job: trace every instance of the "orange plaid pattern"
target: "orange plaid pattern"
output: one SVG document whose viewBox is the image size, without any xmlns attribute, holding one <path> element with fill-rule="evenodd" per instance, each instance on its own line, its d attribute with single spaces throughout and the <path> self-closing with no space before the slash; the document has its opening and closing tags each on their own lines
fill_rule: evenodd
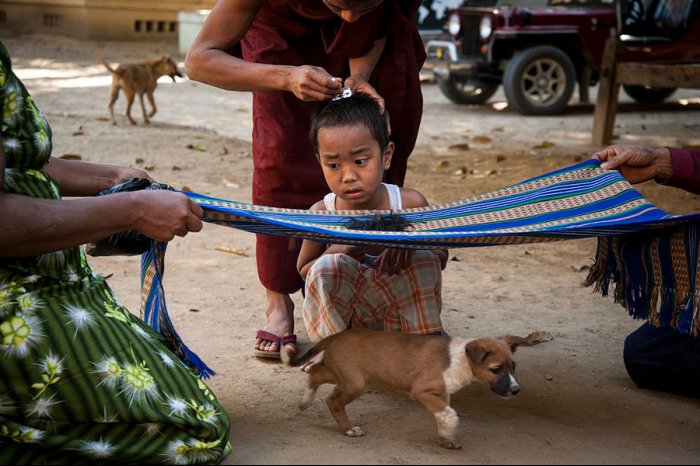
<svg viewBox="0 0 700 466">
<path fill-rule="evenodd" d="M 329 254 L 321 256 L 312 267 L 307 276 L 303 309 L 303 318 L 309 338 L 314 342 L 352 327 L 356 327 L 416 334 L 428 334 L 443 331 L 440 316 L 442 306 L 441 295 L 442 278 L 440 260 L 429 250 L 417 250 L 412 254 L 409 266 L 399 274 L 393 276 L 365 266 L 350 256 L 343 254 Z"/>
</svg>

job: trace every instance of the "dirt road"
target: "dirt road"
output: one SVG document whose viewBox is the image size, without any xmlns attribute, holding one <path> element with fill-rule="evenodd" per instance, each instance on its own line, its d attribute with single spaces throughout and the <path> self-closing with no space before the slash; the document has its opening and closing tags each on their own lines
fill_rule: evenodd
<svg viewBox="0 0 700 466">
<path fill-rule="evenodd" d="M 627 376 L 621 358 L 623 337 L 638 326 L 618 305 L 580 286 L 594 255 L 594 240 L 488 248 L 456 249 L 444 275 L 444 323 L 450 333 L 467 337 L 551 331 L 556 339 L 546 344 L 517 351 L 521 394 L 516 400 L 503 400 L 482 386 L 470 386 L 453 397 L 453 406 L 461 416 L 459 432 L 465 450 L 445 451 L 437 445 L 434 418 L 404 394 L 377 387 L 349 406 L 348 415 L 368 434 L 362 438 L 347 438 L 338 432 L 321 399 L 304 413 L 297 410 L 306 379 L 298 371 L 252 358 L 255 331 L 263 324 L 264 297 L 256 278 L 253 234 L 207 224 L 202 232 L 170 243 L 165 278 L 169 310 L 184 341 L 219 373 L 209 382 L 232 418 L 233 453 L 224 464 L 310 463 L 315 464 L 577 464 L 590 463 L 699 464 L 700 456 L 700 401 L 637 389 Z M 155 94 L 159 109 L 150 126 L 129 126 L 121 115 L 115 127 L 106 121 L 110 77 L 91 53 L 98 49 L 111 63 L 177 52 L 176 44 L 92 43 L 42 36 L 1 38 L 14 58 L 15 67 L 54 129 L 54 155 L 75 154 L 88 161 L 124 164 L 146 168 L 157 180 L 221 198 L 249 202 L 252 164 L 250 156 L 251 115 L 249 94 L 223 92 L 185 79 L 173 84 L 163 78 Z M 459 107 L 448 102 L 434 85 L 425 84 L 425 116 L 406 184 L 423 191 L 431 202 L 444 202 L 487 192 L 585 159 L 596 148 L 591 146 L 592 105 L 573 105 L 565 115 L 530 119 L 508 111 L 499 92 L 490 105 L 477 108 Z M 616 141 L 655 145 L 700 146 L 700 93 L 681 90 L 667 105 L 643 108 L 625 101 L 617 118 Z M 94 271 L 107 276 L 124 303 L 137 314 L 140 294 L 137 257 L 92 259 Z M 651 183 L 640 188 L 656 205 L 675 213 L 700 211 L 700 198 Z M 245 257 L 216 250 L 229 245 L 245 252 Z M 300 317 L 296 329 L 302 344 L 308 341 Z M 117 102 L 116 113 L 124 110 L 123 98 Z M 292 297 L 299 309 L 301 295 Z"/>
</svg>

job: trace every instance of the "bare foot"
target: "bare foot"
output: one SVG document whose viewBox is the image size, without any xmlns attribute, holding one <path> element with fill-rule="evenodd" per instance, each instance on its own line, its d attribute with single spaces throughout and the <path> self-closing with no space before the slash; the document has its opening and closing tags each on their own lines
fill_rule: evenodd
<svg viewBox="0 0 700 466">
<path fill-rule="evenodd" d="M 267 321 L 262 330 L 278 336 L 281 338 L 294 333 L 294 319 L 293 315 L 294 309 L 294 304 L 289 295 L 275 292 L 270 290 L 266 290 L 267 296 L 268 307 L 266 311 Z M 255 349 L 267 352 L 277 352 L 279 349 L 277 342 L 256 338 Z M 292 343 L 286 343 L 284 350 L 292 357 L 296 351 L 296 345 Z"/>
</svg>

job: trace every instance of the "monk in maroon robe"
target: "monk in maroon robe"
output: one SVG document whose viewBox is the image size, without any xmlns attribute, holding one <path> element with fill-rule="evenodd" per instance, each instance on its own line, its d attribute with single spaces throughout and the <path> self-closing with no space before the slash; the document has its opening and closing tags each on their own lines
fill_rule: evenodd
<svg viewBox="0 0 700 466">
<path fill-rule="evenodd" d="M 423 106 L 419 72 L 426 55 L 414 19 L 421 0 L 220 0 L 213 9 L 186 58 L 186 68 L 190 78 L 229 90 L 253 91 L 253 203 L 268 206 L 306 209 L 329 191 L 309 138 L 310 116 L 316 103 L 338 94 L 343 87 L 366 92 L 378 99 L 391 117 L 392 139 L 397 147 L 385 181 L 403 186 L 408 158 L 416 142 Z M 277 357 L 282 346 L 291 354 L 295 351 L 293 304 L 288 295 L 299 290 L 303 283 L 296 270 L 296 261 L 301 241 L 258 234 L 256 251 L 259 278 L 268 293 L 267 323 L 257 335 L 255 355 Z"/>
</svg>

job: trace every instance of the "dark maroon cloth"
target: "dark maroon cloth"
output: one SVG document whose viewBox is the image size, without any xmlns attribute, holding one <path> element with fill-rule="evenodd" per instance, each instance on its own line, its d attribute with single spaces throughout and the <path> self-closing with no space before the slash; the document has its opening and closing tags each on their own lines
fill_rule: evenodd
<svg viewBox="0 0 700 466">
<path fill-rule="evenodd" d="M 626 369 L 633 381 L 641 388 L 669 392 L 692 397 L 700 398 L 700 338 L 680 333 L 672 328 L 657 328 L 647 322 L 625 339 L 623 356 Z M 700 151 L 683 150 L 669 147 L 672 158 L 674 174 L 665 184 L 686 190 L 700 195 Z"/>
<path fill-rule="evenodd" d="M 672 148 L 668 148 L 671 154 L 674 168 L 674 174 L 665 184 L 683 189 L 696 194 L 700 194 L 700 151 L 695 151 Z"/>
<path fill-rule="evenodd" d="M 250 28 L 241 42 L 243 58 L 251 62 L 285 65 L 312 65 L 322 67 L 333 76 L 344 78 L 349 76 L 349 59 L 364 56 L 379 38 L 387 37 L 383 54 L 376 66 L 370 82 L 384 99 L 392 124 L 392 138 L 396 146 L 391 167 L 386 176 L 388 182 L 403 186 L 408 158 L 414 148 L 422 114 L 423 103 L 419 75 L 426 54 L 413 18 L 421 2 L 417 0 L 386 0 L 381 6 L 352 23 L 345 23 L 319 0 L 270 0 L 262 6 Z M 259 205 L 307 209 L 329 191 L 309 138 L 311 112 L 318 102 L 302 102 L 291 91 L 254 92 L 252 145 L 254 168 L 252 201 Z M 282 293 L 294 293 L 303 283 L 295 270 L 300 241 L 261 235 L 257 236 L 257 261 L 260 280 L 266 288 Z"/>
</svg>

